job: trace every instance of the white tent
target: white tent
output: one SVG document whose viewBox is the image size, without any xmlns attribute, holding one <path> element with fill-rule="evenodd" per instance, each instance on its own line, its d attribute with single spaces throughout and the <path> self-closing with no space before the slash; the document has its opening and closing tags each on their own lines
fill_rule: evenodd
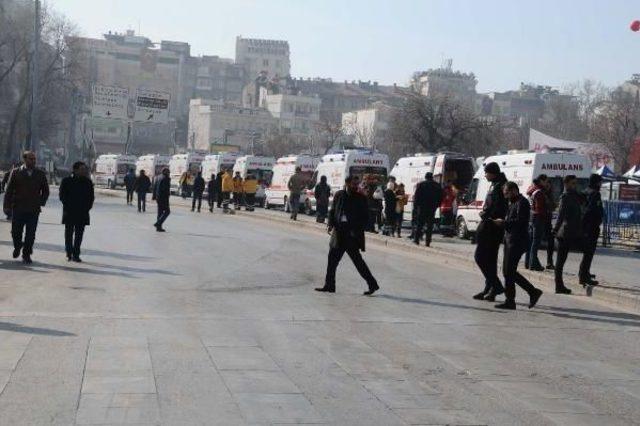
<svg viewBox="0 0 640 426">
<path fill-rule="evenodd" d="M 640 165 L 635 165 L 630 168 L 627 172 L 623 174 L 623 177 L 628 178 L 640 178 Z"/>
</svg>

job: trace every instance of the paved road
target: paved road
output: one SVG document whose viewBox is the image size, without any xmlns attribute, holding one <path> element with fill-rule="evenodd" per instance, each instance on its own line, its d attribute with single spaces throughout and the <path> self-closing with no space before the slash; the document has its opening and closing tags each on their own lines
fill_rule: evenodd
<svg viewBox="0 0 640 426">
<path fill-rule="evenodd" d="M 43 215 L 32 268 L 10 260 L 9 223 L 0 222 L 0 425 L 45 424 L 290 424 L 389 425 L 426 424 L 627 425 L 640 423 L 640 316 L 611 310 L 583 297 L 542 296 L 539 309 L 497 313 L 488 303 L 472 301 L 469 296 L 481 286 L 477 273 L 446 262 L 372 248 L 365 254 L 383 289 L 376 298 L 361 297 L 364 286 L 347 259 L 338 274 L 338 293 L 332 296 L 313 293 L 312 287 L 322 283 L 328 237 L 245 218 L 204 213 L 198 215 L 177 207 L 167 223 L 167 234 L 153 232 L 153 211 L 141 216 L 116 198 L 98 198 L 87 235 L 82 264 L 68 264 L 64 258 L 59 205 L 52 201 Z"/>
</svg>

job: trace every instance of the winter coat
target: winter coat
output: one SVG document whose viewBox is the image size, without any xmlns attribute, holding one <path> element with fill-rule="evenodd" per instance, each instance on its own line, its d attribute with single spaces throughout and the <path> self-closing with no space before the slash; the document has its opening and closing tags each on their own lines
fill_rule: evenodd
<svg viewBox="0 0 640 426">
<path fill-rule="evenodd" d="M 408 202 L 408 194 L 407 196 L 404 190 L 396 190 L 396 213 L 403 213 L 404 209 Z"/>
<path fill-rule="evenodd" d="M 151 181 L 148 176 L 144 175 L 139 175 L 136 179 L 134 186 L 134 190 L 138 193 L 144 194 L 148 193 L 151 187 Z"/>
<path fill-rule="evenodd" d="M 135 174 L 132 172 L 127 172 L 124 177 L 123 179 L 126 189 L 129 191 L 133 190 L 136 179 Z"/>
<path fill-rule="evenodd" d="M 324 206 L 328 205 L 331 192 L 330 186 L 325 183 L 321 182 L 316 185 L 314 192 L 314 195 L 316 200 L 316 204 L 319 205 Z"/>
<path fill-rule="evenodd" d="M 586 191 L 585 197 L 586 201 L 583 220 L 583 233 L 589 235 L 594 233 L 599 229 L 604 217 L 604 210 L 600 192 L 595 190 L 590 189 Z"/>
<path fill-rule="evenodd" d="M 452 213 L 454 209 L 454 203 L 456 199 L 456 195 L 454 189 L 449 186 L 444 188 L 442 197 L 440 205 L 440 213 Z"/>
<path fill-rule="evenodd" d="M 73 174 L 64 178 L 61 182 L 59 190 L 59 198 L 63 206 L 62 223 L 66 225 L 90 225 L 90 217 L 89 213 L 92 208 L 94 201 L 94 186 L 92 182 L 88 177 Z"/>
<path fill-rule="evenodd" d="M 234 177 L 232 181 L 233 187 L 233 192 L 236 193 L 241 193 L 243 190 L 243 179 L 240 177 Z"/>
<path fill-rule="evenodd" d="M 343 247 L 347 247 L 350 242 L 349 240 L 353 240 L 358 248 L 363 251 L 365 250 L 365 236 L 364 231 L 369 219 L 366 197 L 359 192 L 349 193 L 345 190 L 340 190 L 335 195 L 328 216 L 328 225 L 333 228 L 330 246 L 334 248 Z M 347 218 L 347 222 L 342 222 L 343 215 Z"/>
<path fill-rule="evenodd" d="M 45 205 L 49 195 L 49 188 L 45 173 L 42 170 L 33 168 L 29 177 L 29 172 L 25 166 L 12 170 L 5 189 L 4 204 L 4 212 L 14 211 L 24 213 L 40 213 L 41 207 Z"/>
<path fill-rule="evenodd" d="M 229 173 L 225 173 L 222 178 L 221 186 L 222 192 L 232 192 L 234 191 L 234 187 L 233 176 Z"/>
<path fill-rule="evenodd" d="M 442 197 L 442 189 L 439 184 L 434 181 L 428 181 L 426 180 L 417 184 L 414 196 L 414 208 L 424 213 L 432 215 L 435 213 L 440 204 Z"/>
<path fill-rule="evenodd" d="M 196 176 L 194 180 L 193 187 L 193 192 L 198 194 L 202 194 L 204 192 L 205 186 L 205 181 L 203 177 L 201 176 Z"/>
<path fill-rule="evenodd" d="M 171 178 L 163 175 L 156 182 L 156 186 L 154 190 L 154 198 L 159 206 L 165 207 L 165 208 L 169 206 L 170 195 L 171 185 Z"/>
<path fill-rule="evenodd" d="M 302 173 L 296 172 L 290 178 L 288 182 L 288 188 L 291 194 L 301 194 L 305 188 L 307 184 L 307 179 Z"/>
<path fill-rule="evenodd" d="M 243 184 L 243 189 L 244 193 L 249 194 L 255 194 L 257 191 L 258 185 L 258 181 L 255 179 L 246 179 Z"/>
<path fill-rule="evenodd" d="M 386 189 L 384 192 L 384 212 L 386 219 L 390 219 L 394 217 L 396 212 L 397 200 L 396 193 L 391 189 Z"/>
<path fill-rule="evenodd" d="M 517 247 L 524 248 L 528 245 L 529 234 L 530 204 L 522 195 L 519 195 L 516 201 L 509 202 L 507 212 L 504 221 L 504 226 L 505 234 L 504 239 L 506 244 L 511 247 Z"/>
<path fill-rule="evenodd" d="M 554 232 L 557 238 L 572 241 L 580 240 L 582 227 L 582 213 L 581 209 L 582 201 L 580 195 L 575 191 L 565 191 L 560 198 L 560 204 L 557 221 L 554 227 Z"/>
</svg>

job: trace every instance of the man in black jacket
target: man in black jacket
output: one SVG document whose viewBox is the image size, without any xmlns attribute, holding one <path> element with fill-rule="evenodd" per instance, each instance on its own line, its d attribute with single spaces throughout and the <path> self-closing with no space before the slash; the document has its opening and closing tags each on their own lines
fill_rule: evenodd
<svg viewBox="0 0 640 426">
<path fill-rule="evenodd" d="M 218 184 L 216 174 L 211 174 L 209 182 L 207 184 L 207 191 L 208 197 L 207 199 L 209 207 L 209 211 L 212 212 L 217 198 L 218 190 Z"/>
<path fill-rule="evenodd" d="M 553 232 L 557 239 L 557 255 L 555 271 L 555 290 L 556 294 L 571 294 L 571 290 L 564 285 L 563 278 L 563 269 L 570 249 L 581 245 L 582 214 L 581 209 L 582 200 L 576 190 L 577 180 L 575 175 L 569 175 L 564 177 L 564 192 L 561 197 L 557 221 L 554 227 Z"/>
<path fill-rule="evenodd" d="M 335 194 L 329 214 L 328 231 L 331 235 L 328 263 L 324 287 L 316 288 L 315 291 L 335 293 L 335 276 L 337 267 L 345 252 L 349 255 L 357 270 L 367 283 L 369 288 L 363 295 L 371 295 L 380 288 L 362 257 L 360 251 L 365 251 L 365 235 L 364 231 L 368 221 L 368 207 L 366 197 L 358 192 L 360 181 L 357 176 L 350 176 L 345 181 L 345 189 L 339 191 Z"/>
<path fill-rule="evenodd" d="M 202 172 L 200 170 L 194 180 L 193 186 L 192 201 L 192 207 L 191 211 L 194 212 L 197 203 L 197 212 L 201 212 L 201 207 L 203 195 L 205 188 L 205 181 L 202 176 Z"/>
<path fill-rule="evenodd" d="M 125 186 L 126 192 L 126 197 L 127 205 L 132 205 L 135 181 L 136 180 L 135 173 L 133 168 L 130 168 L 123 178 Z"/>
<path fill-rule="evenodd" d="M 596 285 L 599 283 L 593 279 L 590 271 L 593 258 L 595 253 L 600 232 L 600 227 L 602 223 L 604 215 L 604 211 L 600 191 L 602 180 L 602 176 L 595 174 L 591 174 L 589 181 L 589 186 L 586 192 L 586 202 L 582 225 L 583 239 L 583 257 L 580 265 L 579 274 L 579 280 L 582 285 Z"/>
<path fill-rule="evenodd" d="M 65 248 L 68 261 L 81 262 L 80 255 L 80 250 L 85 228 L 90 222 L 90 217 L 89 212 L 92 208 L 94 201 L 94 185 L 88 177 L 88 169 L 84 162 L 75 162 L 72 167 L 72 174 L 62 180 L 59 190 L 59 197 L 63 207 L 63 213 L 62 222 L 65 226 Z"/>
<path fill-rule="evenodd" d="M 166 232 L 162 226 L 164 222 L 170 214 L 170 208 L 169 203 L 171 182 L 169 169 L 165 167 L 162 171 L 162 176 L 157 181 L 154 190 L 153 198 L 156 202 L 158 207 L 157 216 L 157 220 L 154 225 L 157 232 Z"/>
<path fill-rule="evenodd" d="M 217 173 L 216 178 L 216 204 L 217 208 L 222 208 L 223 197 L 222 184 L 223 177 L 225 173 L 225 171 L 223 168 Z"/>
<path fill-rule="evenodd" d="M 435 218 L 435 214 L 441 202 L 443 192 L 441 186 L 433 180 L 433 173 L 429 172 L 425 174 L 425 180 L 419 183 L 416 187 L 414 195 L 414 213 L 416 220 L 416 228 L 414 232 L 414 244 L 419 245 L 423 230 L 426 224 L 425 243 L 428 248 L 431 244 L 433 228 Z"/>
<path fill-rule="evenodd" d="M 504 185 L 503 193 L 509 203 L 507 213 L 504 219 L 493 219 L 494 223 L 502 227 L 505 232 L 504 242 L 505 246 L 503 258 L 503 273 L 505 281 L 505 302 L 496 306 L 496 308 L 512 310 L 516 309 L 515 299 L 516 293 L 515 283 L 527 292 L 530 300 L 529 305 L 530 309 L 534 307 L 542 294 L 542 291 L 536 288 L 523 276 L 516 270 L 522 256 L 528 249 L 528 239 L 530 212 L 530 203 L 520 194 L 518 186 L 515 182 L 508 182 Z"/>
<path fill-rule="evenodd" d="M 148 192 L 151 187 L 151 182 L 149 178 L 146 174 L 145 170 L 140 170 L 139 175 L 136 179 L 134 185 L 134 189 L 137 195 L 137 202 L 138 212 L 146 212 L 146 197 Z"/>
<path fill-rule="evenodd" d="M 499 248 L 504 236 L 504 229 L 496 224 L 495 219 L 504 219 L 507 209 L 507 203 L 504 197 L 502 186 L 506 183 L 506 178 L 497 163 L 493 162 L 484 166 L 485 176 L 491 185 L 486 196 L 480 216 L 481 220 L 476 233 L 476 239 L 477 243 L 474 257 L 485 278 L 485 287 L 483 291 L 473 296 L 474 299 L 494 302 L 497 295 L 502 294 L 504 290 L 497 274 L 497 261 Z"/>
</svg>

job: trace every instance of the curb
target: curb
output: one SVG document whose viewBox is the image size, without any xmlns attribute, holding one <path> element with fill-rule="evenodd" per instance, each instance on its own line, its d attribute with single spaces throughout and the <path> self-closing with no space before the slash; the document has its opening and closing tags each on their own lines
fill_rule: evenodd
<svg viewBox="0 0 640 426">
<path fill-rule="evenodd" d="M 583 294 L 594 299 L 608 303 L 624 310 L 640 313 L 640 290 L 620 288 L 617 284 L 611 284 L 601 281 L 600 286 L 584 288 L 579 283 L 575 276 L 569 276 L 565 274 L 565 284 L 577 295 Z M 386 248 L 425 257 L 434 256 L 445 258 L 445 263 L 451 263 L 448 261 L 464 262 L 465 266 L 477 269 L 473 255 L 468 253 L 454 250 L 432 247 L 418 246 L 402 240 L 375 234 L 367 234 L 367 243 L 378 248 Z M 302 220 L 294 222 L 285 217 L 279 217 L 272 215 L 260 214 L 259 210 L 249 213 L 245 211 L 237 210 L 234 215 L 241 217 L 271 223 L 276 223 L 282 226 L 303 228 L 307 230 L 324 234 L 327 226 Z M 518 269 L 522 275 L 536 284 L 542 286 L 546 293 L 554 293 L 555 287 L 554 274 Z M 120 191 L 100 188 L 96 188 L 96 193 L 114 197 L 124 197 L 124 193 Z M 181 199 L 177 199 L 173 204 L 181 207 L 190 208 L 186 203 L 180 203 Z"/>
</svg>

